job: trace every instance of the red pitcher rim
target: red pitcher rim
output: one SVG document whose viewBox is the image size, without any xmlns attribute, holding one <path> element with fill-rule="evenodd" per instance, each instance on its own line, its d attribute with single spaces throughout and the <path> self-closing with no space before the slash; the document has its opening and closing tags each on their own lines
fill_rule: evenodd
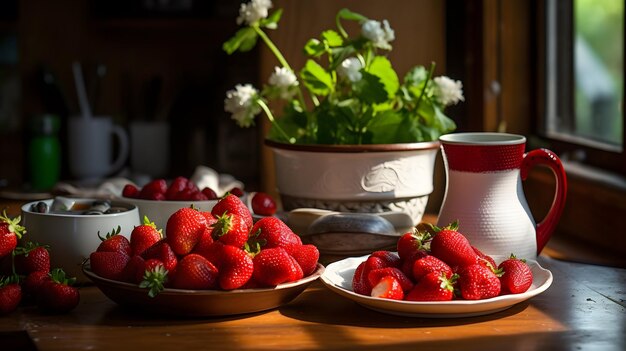
<svg viewBox="0 0 626 351">
<path fill-rule="evenodd" d="M 525 136 L 517 134 L 493 132 L 463 132 L 461 133 L 454 133 L 443 135 L 438 139 L 445 144 L 472 145 L 515 145 L 527 142 Z"/>
</svg>

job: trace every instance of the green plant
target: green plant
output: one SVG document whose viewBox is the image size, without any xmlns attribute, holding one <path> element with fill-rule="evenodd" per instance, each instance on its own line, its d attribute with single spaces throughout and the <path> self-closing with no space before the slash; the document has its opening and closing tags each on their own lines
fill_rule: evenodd
<svg viewBox="0 0 626 351">
<path fill-rule="evenodd" d="M 346 9 L 340 10 L 336 16 L 336 30 L 325 30 L 319 37 L 308 40 L 304 48 L 307 60 L 297 77 L 294 70 L 264 31 L 276 29 L 282 14 L 282 9 L 269 13 L 272 4 L 270 0 L 253 0 L 248 3 L 242 4 L 237 22 L 244 25 L 233 37 L 223 44 L 223 49 L 229 54 L 252 50 L 260 38 L 274 54 L 280 63 L 263 89 L 259 91 L 250 84 L 238 85 L 226 94 L 225 109 L 240 126 L 248 127 L 254 124 L 254 117 L 263 111 L 271 123 L 271 128 L 267 137 L 275 141 L 304 144 L 379 144 L 430 141 L 457 128 L 455 123 L 443 113 L 445 107 L 463 100 L 462 84 L 445 76 L 433 77 L 435 63 L 428 68 L 417 66 L 411 69 L 401 81 L 386 55 L 392 48 L 390 43 L 395 39 L 395 34 L 386 20 L 380 22 Z M 283 99 L 287 102 L 280 118 L 275 118 L 268 102 L 274 99 Z M 358 36 L 350 36 L 343 27 L 342 21 L 357 21 L 362 28 Z M 310 100 L 305 102 L 305 94 Z"/>
</svg>

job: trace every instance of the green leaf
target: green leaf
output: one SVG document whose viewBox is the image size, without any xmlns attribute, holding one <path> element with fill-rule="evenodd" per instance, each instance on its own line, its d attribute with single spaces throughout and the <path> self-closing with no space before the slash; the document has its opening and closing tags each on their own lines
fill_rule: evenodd
<svg viewBox="0 0 626 351">
<path fill-rule="evenodd" d="M 331 75 L 321 66 L 316 62 L 309 59 L 306 63 L 303 69 L 301 70 L 300 75 L 305 85 L 309 90 L 312 94 L 324 96 L 329 94 L 333 89 L 333 84 Z"/>
<path fill-rule="evenodd" d="M 304 47 L 304 52 L 307 56 L 314 57 L 318 57 L 325 53 L 325 48 L 324 44 L 317 39 L 313 38 L 308 40 Z"/>
<path fill-rule="evenodd" d="M 222 45 L 222 49 L 229 55 L 236 51 L 245 52 L 251 50 L 256 44 L 258 36 L 254 29 L 249 27 L 245 27 L 237 31 L 236 34 Z"/>
<path fill-rule="evenodd" d="M 337 15 L 337 17 L 342 18 L 340 19 L 359 21 L 364 21 L 368 19 L 368 18 L 358 13 L 354 12 L 351 11 L 346 8 L 342 8 Z"/>
<path fill-rule="evenodd" d="M 376 56 L 372 61 L 368 69 L 369 73 L 380 78 L 380 82 L 384 85 L 388 98 L 391 98 L 395 96 L 400 86 L 398 76 L 393 68 L 391 63 L 386 57 L 382 56 Z"/>
<path fill-rule="evenodd" d="M 283 11 L 283 9 L 278 9 L 272 13 L 266 18 L 261 20 L 259 23 L 260 26 L 263 27 L 270 29 L 275 29 L 277 28 L 277 24 L 279 21 L 282 15 Z"/>
<path fill-rule="evenodd" d="M 340 35 L 340 34 L 333 30 L 325 30 L 321 35 L 322 39 L 327 43 L 329 47 L 338 47 L 343 45 L 343 39 Z"/>
<path fill-rule="evenodd" d="M 357 95 L 359 99 L 368 104 L 383 103 L 388 100 L 388 94 L 384 84 L 382 83 L 380 78 L 367 72 L 362 72 L 362 79 L 356 83 L 354 87 Z"/>
<path fill-rule="evenodd" d="M 399 132 L 400 125 L 403 119 L 401 115 L 394 111 L 385 111 L 375 115 L 368 127 L 368 129 L 372 134 L 372 143 L 379 144 L 397 143 L 396 137 Z"/>
</svg>

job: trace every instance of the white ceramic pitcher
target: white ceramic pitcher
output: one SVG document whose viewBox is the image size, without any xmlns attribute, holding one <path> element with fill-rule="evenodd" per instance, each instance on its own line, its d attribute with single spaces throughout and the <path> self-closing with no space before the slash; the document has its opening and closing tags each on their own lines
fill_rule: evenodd
<svg viewBox="0 0 626 351">
<path fill-rule="evenodd" d="M 489 255 L 508 255 L 512 253 L 521 258 L 534 258 L 544 247 L 558 223 L 565 203 L 567 187 L 565 172 L 559 159 L 554 153 L 546 149 L 538 149 L 525 153 L 526 140 L 524 136 L 511 134 L 479 132 L 477 133 L 458 133 L 445 135 L 440 138 L 447 178 L 446 190 L 437 225 L 444 226 L 455 220 L 459 220 L 459 230 L 469 239 L 470 243 Z M 545 165 L 552 170 L 556 178 L 556 189 L 552 206 L 544 219 L 536 225 L 523 192 L 522 181 L 526 179 L 528 171 L 536 165 Z"/>
</svg>

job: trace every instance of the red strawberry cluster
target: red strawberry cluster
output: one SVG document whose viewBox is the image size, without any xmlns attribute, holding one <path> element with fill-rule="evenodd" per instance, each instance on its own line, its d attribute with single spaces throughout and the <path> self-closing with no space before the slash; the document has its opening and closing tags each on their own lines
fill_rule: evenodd
<svg viewBox="0 0 626 351">
<path fill-rule="evenodd" d="M 173 201 L 201 201 L 218 199 L 218 196 L 214 190 L 208 187 L 201 189 L 192 181 L 184 176 L 177 177 L 168 185 L 165 179 L 156 179 L 139 188 L 132 184 L 127 184 L 123 189 L 122 194 L 124 197 L 160 201 L 164 200 Z M 238 188 L 233 188 L 229 192 L 242 197 L 243 191 Z"/>
<path fill-rule="evenodd" d="M 444 228 L 431 227 L 419 225 L 413 232 L 402 235 L 397 242 L 397 253 L 386 251 L 378 251 L 373 253 L 356 268 L 352 281 L 353 291 L 360 294 L 382 298 L 413 301 L 449 301 L 455 299 L 477 300 L 495 297 L 499 295 L 523 293 L 531 286 L 533 278 L 531 270 L 527 264 L 513 255 L 498 265 L 492 258 L 471 245 L 465 236 L 458 231 L 458 223 L 455 222 Z"/>
<path fill-rule="evenodd" d="M 316 269 L 320 253 L 314 245 L 303 245 L 300 239 L 284 222 L 274 217 L 265 217 L 254 223 L 251 213 L 237 195 L 229 194 L 218 201 L 211 211 L 200 211 L 192 207 L 179 209 L 169 217 L 166 226 L 166 235 L 163 239 L 160 233 L 146 217 L 143 224 L 134 228 L 129 239 L 116 233 L 107 236 L 95 251 L 90 256 L 91 267 L 94 273 L 105 278 L 133 283 L 149 290 L 149 295 L 154 296 L 165 287 L 177 289 L 212 289 L 227 290 L 275 286 L 279 284 L 298 280 L 313 273 Z"/>
<path fill-rule="evenodd" d="M 62 270 L 58 268 L 51 270 L 50 257 L 47 247 L 30 242 L 18 245 L 18 239 L 22 239 L 27 230 L 19 224 L 21 217 L 10 218 L 4 213 L 0 218 L 0 315 L 7 314 L 17 309 L 20 304 L 37 304 L 42 311 L 49 313 L 64 313 L 73 309 L 78 305 L 80 298 L 78 289 L 72 286 L 76 278 L 67 278 Z"/>
</svg>

